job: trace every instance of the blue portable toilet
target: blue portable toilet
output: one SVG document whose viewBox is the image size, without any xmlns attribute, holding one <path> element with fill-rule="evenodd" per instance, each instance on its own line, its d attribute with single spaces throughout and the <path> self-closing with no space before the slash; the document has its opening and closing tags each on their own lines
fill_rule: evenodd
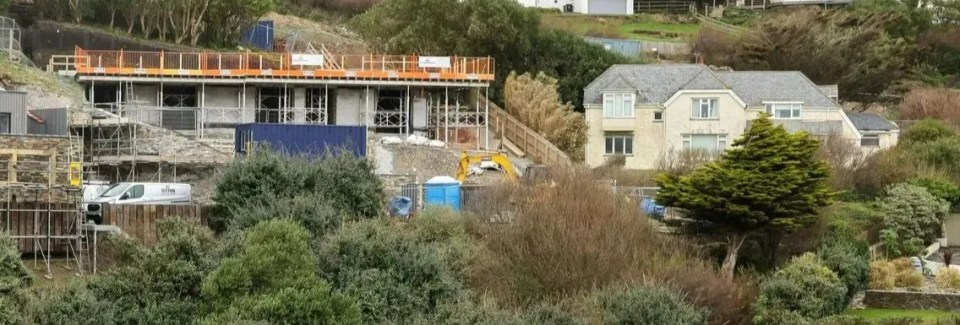
<svg viewBox="0 0 960 325">
<path fill-rule="evenodd" d="M 448 206 L 455 211 L 459 211 L 461 206 L 461 201 L 460 182 L 451 177 L 445 176 L 437 176 L 424 183 L 425 199 L 425 206 L 438 205 L 444 205 Z"/>
</svg>

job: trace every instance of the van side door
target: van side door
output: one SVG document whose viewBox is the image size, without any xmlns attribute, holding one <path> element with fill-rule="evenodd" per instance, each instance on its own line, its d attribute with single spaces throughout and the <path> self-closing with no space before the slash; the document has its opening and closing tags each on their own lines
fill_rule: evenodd
<svg viewBox="0 0 960 325">
<path fill-rule="evenodd" d="M 143 201 L 144 194 L 145 190 L 144 185 L 138 184 L 139 185 L 134 185 L 129 188 L 124 195 L 120 197 L 118 203 L 123 204 L 134 204 Z"/>
</svg>

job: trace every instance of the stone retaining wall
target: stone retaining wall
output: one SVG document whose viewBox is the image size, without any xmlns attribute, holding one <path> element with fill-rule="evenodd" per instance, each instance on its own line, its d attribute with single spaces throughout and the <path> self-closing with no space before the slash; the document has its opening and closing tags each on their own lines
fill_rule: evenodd
<svg viewBox="0 0 960 325">
<path fill-rule="evenodd" d="M 867 290 L 862 303 L 868 308 L 891 309 L 925 309 L 948 310 L 960 310 L 960 294 L 948 293 L 916 292 L 898 291 Z"/>
</svg>

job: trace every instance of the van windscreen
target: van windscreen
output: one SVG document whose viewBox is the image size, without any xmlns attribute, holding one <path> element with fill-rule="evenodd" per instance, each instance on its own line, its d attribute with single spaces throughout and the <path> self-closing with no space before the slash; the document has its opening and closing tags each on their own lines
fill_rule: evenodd
<svg viewBox="0 0 960 325">
<path fill-rule="evenodd" d="M 113 185 L 106 190 L 105 190 L 101 196 L 102 197 L 113 197 L 118 196 L 125 192 L 125 191 L 129 185 L 130 184 L 119 183 L 114 185 Z"/>
</svg>

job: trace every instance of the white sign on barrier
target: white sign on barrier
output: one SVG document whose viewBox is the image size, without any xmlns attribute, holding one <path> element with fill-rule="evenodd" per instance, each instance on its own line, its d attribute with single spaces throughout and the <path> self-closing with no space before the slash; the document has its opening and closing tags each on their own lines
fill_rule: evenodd
<svg viewBox="0 0 960 325">
<path fill-rule="evenodd" d="M 323 55 L 313 54 L 291 54 L 291 65 L 296 66 L 320 66 L 324 65 L 324 59 Z"/>
<path fill-rule="evenodd" d="M 451 68 L 451 62 L 450 57 L 429 57 L 423 56 L 419 58 L 419 68 Z"/>
</svg>

